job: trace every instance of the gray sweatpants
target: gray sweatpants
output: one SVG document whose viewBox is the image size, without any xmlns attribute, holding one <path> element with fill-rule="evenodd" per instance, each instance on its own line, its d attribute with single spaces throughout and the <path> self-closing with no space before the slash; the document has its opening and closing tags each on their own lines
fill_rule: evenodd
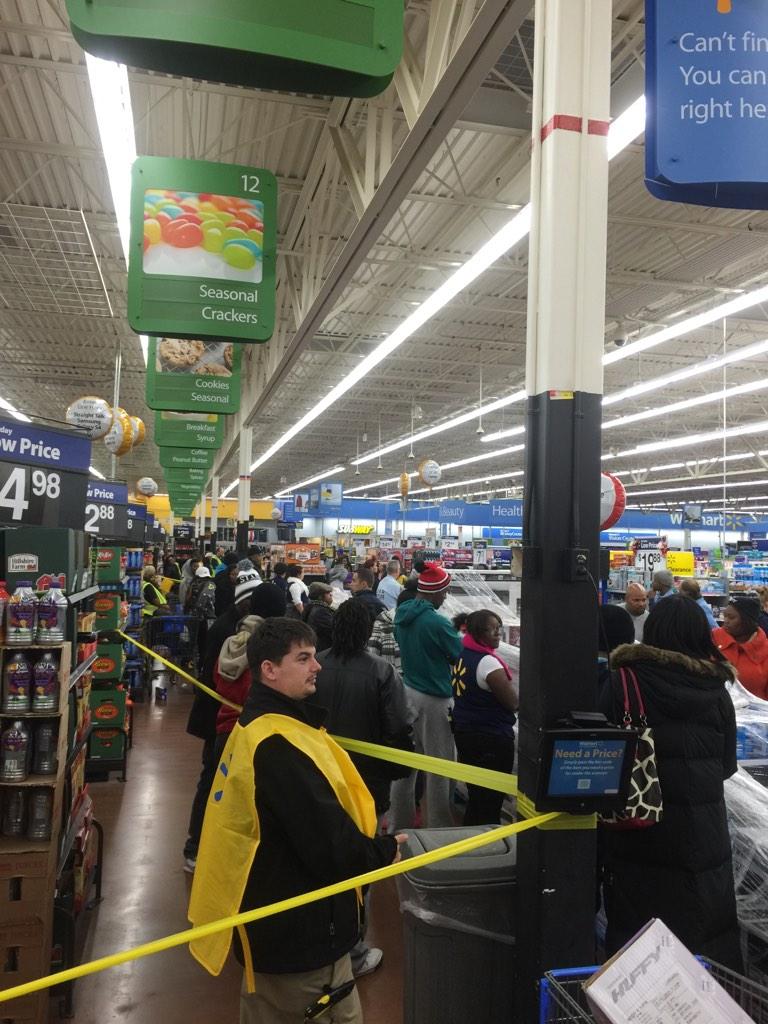
<svg viewBox="0 0 768 1024">
<path fill-rule="evenodd" d="M 425 694 L 406 685 L 404 689 L 411 714 L 416 751 L 427 755 L 456 761 L 455 747 L 448 716 L 452 698 L 441 698 Z M 455 824 L 451 809 L 450 798 L 452 783 L 448 778 L 430 773 L 426 774 L 426 812 L 422 821 L 422 827 L 449 827 Z M 390 834 L 413 826 L 415 811 L 415 795 L 416 775 L 415 771 L 409 778 L 395 781 L 392 786 L 388 830 Z"/>
</svg>

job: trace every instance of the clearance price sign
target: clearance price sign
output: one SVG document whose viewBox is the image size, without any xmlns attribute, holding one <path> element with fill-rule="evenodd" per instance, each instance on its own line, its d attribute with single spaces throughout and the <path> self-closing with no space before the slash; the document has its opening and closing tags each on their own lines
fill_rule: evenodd
<svg viewBox="0 0 768 1024">
<path fill-rule="evenodd" d="M 195 161 L 142 157 L 133 164 L 131 203 L 131 238 L 129 256 L 128 317 L 131 328 L 140 333 L 174 339 L 265 342 L 274 331 L 277 195 L 276 176 L 264 169 Z"/>
<path fill-rule="evenodd" d="M 216 415 L 190 414 L 163 411 L 155 413 L 154 430 L 154 439 L 157 446 L 166 447 L 195 448 L 214 450 L 220 448 L 223 442 L 224 418 Z"/>
<path fill-rule="evenodd" d="M 768 205 L 768 146 L 764 143 L 768 124 L 768 4 L 763 0 L 646 0 L 646 186 L 659 199 L 727 208 L 767 209 Z"/>
<path fill-rule="evenodd" d="M 32 525 L 82 529 L 91 454 L 91 441 L 74 433 L 10 421 L 0 420 L 0 524 L 7 526 Z"/>
<path fill-rule="evenodd" d="M 224 414 L 236 413 L 240 406 L 241 346 L 228 342 L 211 342 L 198 339 L 150 338 L 149 342 L 146 384 L 146 400 L 150 409 L 189 412 L 210 412 Z"/>
</svg>

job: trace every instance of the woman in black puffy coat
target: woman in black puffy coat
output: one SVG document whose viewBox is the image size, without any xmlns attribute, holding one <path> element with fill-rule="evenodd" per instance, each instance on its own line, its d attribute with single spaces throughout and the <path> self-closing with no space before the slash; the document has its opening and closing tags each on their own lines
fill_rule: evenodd
<svg viewBox="0 0 768 1024">
<path fill-rule="evenodd" d="M 618 647 L 612 654 L 611 667 L 631 669 L 636 675 L 654 737 L 664 811 L 660 824 L 633 830 L 601 829 L 603 892 L 608 922 L 606 949 L 611 956 L 652 917 L 659 917 L 693 953 L 707 956 L 737 971 L 742 968 L 730 843 L 724 796 L 724 780 L 736 772 L 736 740 L 734 708 L 724 683 L 732 678 L 729 667 L 713 644 L 703 611 L 686 597 L 672 596 L 656 603 L 645 624 L 644 643 Z M 618 671 L 613 671 L 601 700 L 601 710 L 618 723 L 623 716 L 623 692 Z"/>
</svg>

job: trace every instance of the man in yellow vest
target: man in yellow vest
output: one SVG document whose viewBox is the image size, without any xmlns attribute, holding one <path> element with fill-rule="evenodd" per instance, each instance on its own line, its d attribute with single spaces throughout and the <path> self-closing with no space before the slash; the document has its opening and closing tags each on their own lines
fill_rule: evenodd
<svg viewBox="0 0 768 1024">
<path fill-rule="evenodd" d="M 144 568 L 142 575 L 143 583 L 142 589 L 143 605 L 142 613 L 145 618 L 153 616 L 159 608 L 163 608 L 167 606 L 167 600 L 160 587 L 160 579 L 154 566 L 149 565 Z"/>
<path fill-rule="evenodd" d="M 373 800 L 348 755 L 324 731 L 325 711 L 305 702 L 315 691 L 315 680 L 320 667 L 315 658 L 315 633 L 303 621 L 275 617 L 262 623 L 248 642 L 247 655 L 253 681 L 246 705 L 226 747 L 209 797 L 190 902 L 189 919 L 197 926 L 320 888 L 398 861 L 404 836 L 375 836 L 376 818 Z M 239 1024 L 304 1024 L 307 1009 L 327 995 L 331 1004 L 321 1019 L 328 1024 L 363 1024 L 349 954 L 360 934 L 360 894 L 352 891 L 263 919 L 238 929 L 238 958 L 245 968 Z M 191 943 L 191 953 L 211 974 L 220 974 L 233 937 L 231 930 Z"/>
</svg>

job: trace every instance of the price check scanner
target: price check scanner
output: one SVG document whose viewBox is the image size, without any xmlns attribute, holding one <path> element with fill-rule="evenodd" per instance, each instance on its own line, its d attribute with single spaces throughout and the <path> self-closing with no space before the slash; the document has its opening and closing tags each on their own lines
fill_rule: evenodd
<svg viewBox="0 0 768 1024">
<path fill-rule="evenodd" d="M 539 768 L 535 803 L 538 811 L 560 811 L 576 814 L 604 813 L 623 810 L 627 803 L 630 780 L 637 744 L 637 732 L 612 725 L 601 713 L 573 712 L 557 727 L 543 730 L 540 735 Z"/>
</svg>

